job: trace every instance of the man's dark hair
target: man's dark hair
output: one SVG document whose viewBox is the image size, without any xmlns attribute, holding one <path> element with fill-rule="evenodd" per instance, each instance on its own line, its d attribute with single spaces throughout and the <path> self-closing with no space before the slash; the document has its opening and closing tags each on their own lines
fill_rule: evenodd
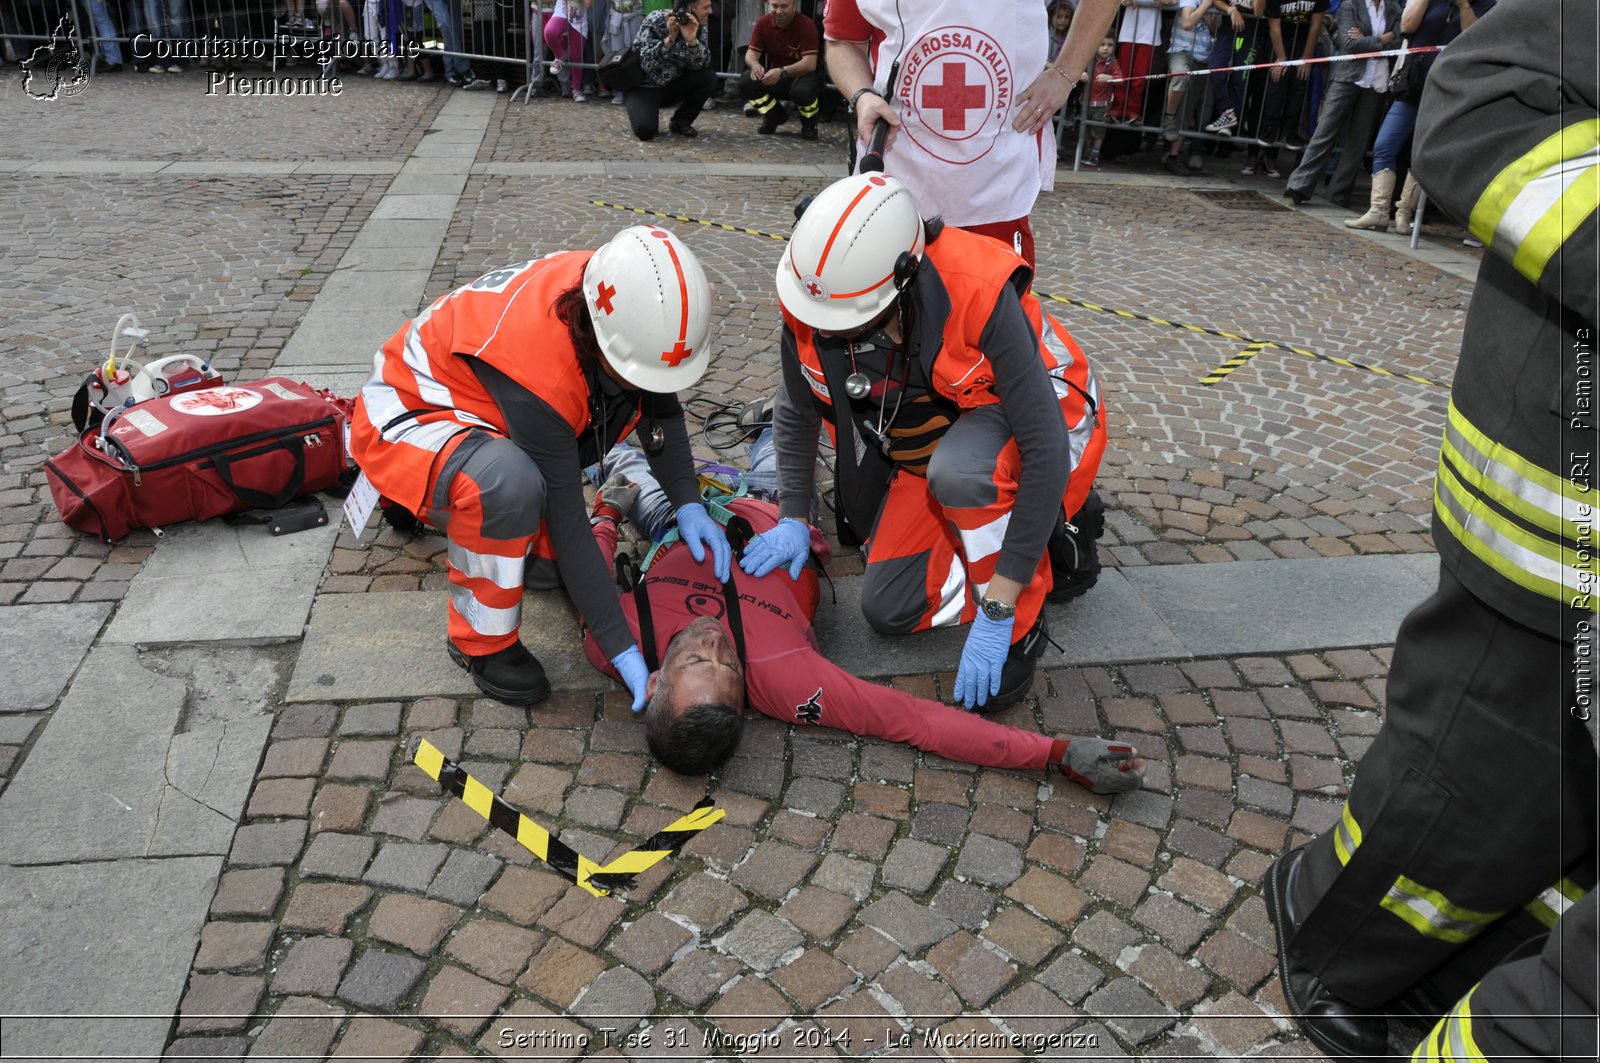
<svg viewBox="0 0 1600 1063">
<path fill-rule="evenodd" d="M 598 368 L 601 364 L 602 355 L 581 282 L 562 292 L 554 302 L 558 319 L 567 327 L 570 340 L 578 355 L 580 364 L 587 368 Z"/>
<path fill-rule="evenodd" d="M 652 701 L 646 724 L 647 743 L 652 754 L 658 761 L 673 771 L 690 776 L 706 775 L 720 767 L 734 754 L 742 735 L 744 719 L 733 706 L 712 702 L 693 705 L 675 716 L 667 710 L 670 696 L 665 682 L 660 682 Z"/>
</svg>

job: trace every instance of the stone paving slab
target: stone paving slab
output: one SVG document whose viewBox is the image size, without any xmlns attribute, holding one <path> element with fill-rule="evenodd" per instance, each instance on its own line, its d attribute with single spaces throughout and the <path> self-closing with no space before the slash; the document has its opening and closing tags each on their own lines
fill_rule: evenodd
<svg viewBox="0 0 1600 1063">
<path fill-rule="evenodd" d="M 0 628 L 7 633 L 0 641 L 0 712 L 23 712 L 46 708 L 54 704 L 66 688 L 111 611 L 111 603 L 80 603 L 76 604 L 16 605 L 0 609 Z"/>
<path fill-rule="evenodd" d="M 335 271 L 324 284 L 316 305 L 318 314 L 380 310 L 393 313 L 401 322 L 415 314 L 429 277 L 429 268 L 414 269 L 362 270 L 345 269 L 341 260 L 341 268 Z"/>
<path fill-rule="evenodd" d="M 405 172 L 396 176 L 389 186 L 390 194 L 436 194 L 459 195 L 465 186 L 467 176 L 465 172 L 441 174 L 414 172 Z M 428 248 L 429 253 L 436 253 L 436 248 Z"/>
<path fill-rule="evenodd" d="M 260 526 L 230 526 L 218 520 L 177 526 L 167 533 L 135 579 L 105 637 L 106 643 L 141 644 L 236 641 L 263 642 L 297 638 L 302 634 L 321 573 L 337 533 L 335 517 L 329 525 L 275 538 Z"/>
<path fill-rule="evenodd" d="M 340 260 L 338 269 L 342 271 L 361 271 L 382 272 L 410 270 L 430 271 L 437 257 L 437 247 L 421 246 L 407 244 L 395 247 L 376 247 L 368 245 L 348 250 Z"/>
<path fill-rule="evenodd" d="M 30 864 L 166 855 L 222 854 L 228 851 L 270 723 L 269 716 L 218 723 L 175 737 L 188 693 L 186 684 L 143 667 L 135 650 L 125 647 L 97 647 L 0 801 L 0 850 L 11 864 Z"/>
<path fill-rule="evenodd" d="M 1226 563 L 1127 570 L 1127 579 L 1164 619 L 1194 657 L 1251 653 L 1278 653 L 1380 644 L 1393 638 L 1403 617 L 1432 591 L 1433 583 L 1419 579 L 1412 564 L 1393 556 L 1374 556 Z"/>
<path fill-rule="evenodd" d="M 380 221 L 369 219 L 357 234 L 351 244 L 350 251 L 373 249 L 408 248 L 426 248 L 437 254 L 437 248 L 448 227 L 448 223 L 440 220 L 417 220 L 413 219 Z"/>
<path fill-rule="evenodd" d="M 305 638 L 286 696 L 287 702 L 393 698 L 426 695 L 461 696 L 476 694 L 476 686 L 449 658 L 445 650 L 445 598 L 442 590 L 332 595 L 319 598 L 306 629 Z M 584 657 L 578 640 L 576 615 L 558 592 L 529 593 L 524 599 L 522 640 L 541 662 L 555 690 L 593 690 L 607 685 Z"/>
<path fill-rule="evenodd" d="M 448 220 L 454 213 L 456 196 L 424 193 L 423 195 L 400 195 L 388 196 L 374 209 L 372 217 L 377 220 Z M 459 147 L 451 145 L 452 151 L 460 151 Z"/>
<path fill-rule="evenodd" d="M 7 1057 L 56 1058 L 67 1055 L 155 1061 L 161 1057 L 222 863 L 218 856 L 151 860 L 117 860 L 48 867 L 0 867 L 0 895 L 6 898 L 7 915 L 0 923 L 0 996 L 6 1013 L 70 1017 L 4 1020 L 4 1053 Z M 113 1016 L 102 1020 L 70 1016 Z"/>
<path fill-rule="evenodd" d="M 308 367 L 329 370 L 370 370 L 373 354 L 415 311 L 409 313 L 390 310 L 323 310 L 314 306 L 307 314 L 300 327 L 286 344 L 274 363 L 274 371 L 288 372 L 295 367 Z"/>
</svg>

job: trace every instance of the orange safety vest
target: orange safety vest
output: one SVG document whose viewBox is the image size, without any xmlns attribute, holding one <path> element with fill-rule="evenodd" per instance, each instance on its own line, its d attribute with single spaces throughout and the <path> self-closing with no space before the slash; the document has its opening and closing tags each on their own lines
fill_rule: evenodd
<svg viewBox="0 0 1600 1063">
<path fill-rule="evenodd" d="M 925 250 L 949 296 L 952 307 L 944 322 L 942 342 L 930 365 L 924 351 L 918 351 L 933 390 L 965 411 L 999 403 L 993 366 L 980 347 L 982 333 L 995 306 L 1017 269 L 1026 268 L 1023 260 L 1001 241 L 948 227 Z M 1082 506 L 1092 485 L 1107 442 L 1105 414 L 1095 375 L 1080 347 L 1057 319 L 1043 313 L 1040 302 L 1030 289 L 1020 296 L 1021 305 L 1039 343 L 1039 355 L 1057 388 L 1075 459 L 1063 500 L 1069 516 Z M 812 329 L 785 312 L 782 317 L 794 334 L 800 365 L 831 439 L 836 443 L 832 403 Z"/>
<path fill-rule="evenodd" d="M 375 372 L 358 397 L 351 429 L 351 448 L 357 463 L 381 493 L 416 513 L 426 512 L 428 483 L 440 455 L 476 427 L 507 435 L 504 417 L 465 359 L 478 357 L 554 408 L 579 438 L 590 426 L 590 388 L 565 324 L 557 317 L 555 303 L 563 292 L 580 283 L 592 251 L 569 251 L 503 267 L 441 297 L 392 336 L 377 355 Z"/>
</svg>

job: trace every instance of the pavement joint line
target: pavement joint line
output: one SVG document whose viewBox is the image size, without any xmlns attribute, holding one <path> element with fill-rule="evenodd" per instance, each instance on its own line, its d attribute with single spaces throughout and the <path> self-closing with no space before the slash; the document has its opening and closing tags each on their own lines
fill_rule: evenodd
<svg viewBox="0 0 1600 1063">
<path fill-rule="evenodd" d="M 1256 339 L 1237 333 L 1174 321 L 1151 315 L 1146 315 L 1035 290 L 1037 298 L 1093 311 L 1243 342 L 1258 350 L 1270 348 L 1289 351 L 1307 358 L 1372 373 L 1380 376 L 1403 379 L 1430 387 L 1447 386 L 1422 375 L 1390 370 L 1382 367 L 1317 352 L 1290 344 Z M 692 216 L 658 211 L 600 200 L 590 200 L 596 206 L 642 215 L 667 219 L 787 242 L 787 236 L 765 231 Z M 1208 378 L 1201 383 L 1216 383 Z"/>
</svg>

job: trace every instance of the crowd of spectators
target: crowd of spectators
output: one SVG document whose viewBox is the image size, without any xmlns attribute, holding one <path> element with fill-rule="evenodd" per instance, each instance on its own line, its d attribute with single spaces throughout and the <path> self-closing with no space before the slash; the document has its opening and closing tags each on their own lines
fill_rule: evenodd
<svg viewBox="0 0 1600 1063">
<path fill-rule="evenodd" d="M 693 137 L 695 119 L 704 109 L 740 105 L 766 135 L 798 118 L 798 136 L 815 140 L 818 125 L 845 110 L 828 77 L 820 0 L 590 0 L 329 0 L 277 0 L 276 7 L 203 0 L 79 0 L 98 50 L 97 72 L 182 73 L 198 61 L 181 46 L 202 37 L 277 39 L 291 59 L 315 56 L 317 41 L 342 43 L 326 71 L 505 92 L 522 84 L 531 70 L 542 94 L 586 104 L 593 97 L 628 107 L 630 127 L 641 140 L 656 136 L 662 107 L 673 107 L 669 129 Z M 1121 9 L 1091 73 L 1056 119 L 1059 142 L 1085 137 L 1083 163 L 1092 167 L 1147 152 L 1175 175 L 1197 175 L 1239 153 L 1242 173 L 1287 180 L 1283 195 L 1304 203 L 1321 188 L 1334 204 L 1352 206 L 1358 173 L 1371 169 L 1374 198 L 1358 227 L 1387 227 L 1391 202 L 1399 198 L 1403 229 L 1416 207 L 1418 187 L 1405 181 L 1416 104 L 1431 55 L 1416 58 L 1411 78 L 1393 78 L 1392 58 L 1232 70 L 1253 64 L 1319 59 L 1413 46 L 1443 46 L 1494 3 L 1488 0 L 1121 0 Z M 0 0 L 0 29 L 15 60 L 23 58 L 54 21 L 64 0 Z M 596 68 L 632 46 L 644 59 L 645 84 L 629 91 L 605 83 Z M 1050 56 L 1061 49 L 1079 0 L 1054 0 L 1049 9 Z"/>
</svg>

